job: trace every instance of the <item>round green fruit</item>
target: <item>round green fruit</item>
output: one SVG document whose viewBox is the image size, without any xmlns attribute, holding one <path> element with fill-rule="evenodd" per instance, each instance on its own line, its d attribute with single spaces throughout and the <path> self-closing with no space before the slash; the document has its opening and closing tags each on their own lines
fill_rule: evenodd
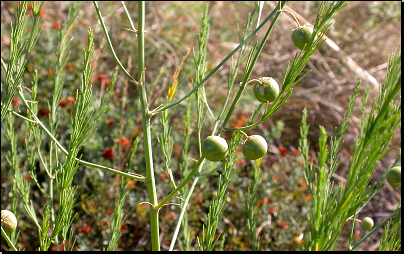
<svg viewBox="0 0 404 254">
<path fill-rule="evenodd" d="M 389 170 L 389 171 L 387 174 L 387 180 L 392 187 L 396 188 L 401 186 L 401 166 L 396 166 Z"/>
<path fill-rule="evenodd" d="M 369 217 L 365 217 L 362 221 L 361 224 L 361 228 L 363 231 L 367 231 L 372 229 L 374 225 L 374 224 L 373 220 Z"/>
<path fill-rule="evenodd" d="M 219 161 L 225 158 L 228 152 L 228 145 L 225 139 L 218 136 L 208 136 L 202 143 L 202 148 L 201 146 L 202 154 L 206 159 L 210 161 L 215 162 Z"/>
<path fill-rule="evenodd" d="M 253 89 L 254 94 L 257 99 L 258 100 L 263 103 L 271 102 L 275 100 L 278 97 L 279 93 L 279 86 L 277 82 L 271 77 L 263 77 L 265 78 L 260 78 L 258 82 L 255 85 Z"/>
<path fill-rule="evenodd" d="M 7 235 L 9 235 L 13 232 L 14 232 L 17 226 L 17 220 L 14 214 L 11 212 L 7 210 L 1 210 L 1 224 Z"/>
<path fill-rule="evenodd" d="M 296 47 L 300 49 L 300 50 L 304 50 L 310 42 L 313 31 L 313 28 L 309 26 L 305 25 L 301 26 L 300 26 L 294 29 L 292 33 L 292 41 Z"/>
<path fill-rule="evenodd" d="M 247 159 L 254 160 L 258 159 L 262 157 L 266 154 L 268 147 L 266 140 L 261 136 L 259 135 L 251 135 L 243 142 L 242 147 L 242 152 Z"/>
</svg>

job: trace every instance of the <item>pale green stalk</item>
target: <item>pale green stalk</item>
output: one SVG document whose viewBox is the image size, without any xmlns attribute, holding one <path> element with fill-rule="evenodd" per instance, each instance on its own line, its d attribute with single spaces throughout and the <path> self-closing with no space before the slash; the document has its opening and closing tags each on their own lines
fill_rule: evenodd
<svg viewBox="0 0 404 254">
<path fill-rule="evenodd" d="M 144 48 L 145 8 L 145 1 L 139 1 L 138 6 L 138 75 L 140 80 L 139 85 L 140 100 L 142 111 L 144 149 L 145 150 L 146 170 L 146 179 L 149 201 L 155 207 L 158 203 L 154 175 L 154 171 L 152 154 L 151 133 L 150 124 L 151 116 L 148 109 L 147 102 L 147 96 L 145 86 L 145 75 L 144 71 L 145 69 Z M 159 226 L 158 210 L 150 209 L 150 225 L 151 229 L 152 251 L 160 251 Z"/>
<path fill-rule="evenodd" d="M 12 242 L 4 230 L 2 226 L 1 227 L 1 234 L 6 241 L 9 247 L 14 251 L 18 251 L 15 246 L 14 246 Z"/>
</svg>

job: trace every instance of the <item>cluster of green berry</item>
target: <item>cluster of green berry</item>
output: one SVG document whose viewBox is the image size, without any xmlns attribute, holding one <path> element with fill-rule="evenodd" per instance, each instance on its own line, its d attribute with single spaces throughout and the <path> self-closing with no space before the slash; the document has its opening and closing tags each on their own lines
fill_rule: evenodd
<svg viewBox="0 0 404 254">
<path fill-rule="evenodd" d="M 226 157 L 228 152 L 228 145 L 225 139 L 221 137 L 217 136 L 208 136 L 202 143 L 202 155 L 208 160 L 214 162 L 220 161 Z M 262 136 L 258 135 L 250 135 L 252 136 L 247 136 L 246 140 L 242 144 L 242 152 L 247 159 L 254 160 L 258 159 L 262 157 L 266 154 L 268 147 L 266 140 Z"/>
<path fill-rule="evenodd" d="M 271 77 L 264 77 L 252 80 L 247 83 L 256 82 L 253 88 L 253 92 L 256 99 L 262 103 L 269 103 L 274 101 L 278 97 L 280 92 L 278 83 Z M 202 142 L 202 154 L 207 160 L 215 162 L 222 160 L 227 156 L 228 150 L 228 145 L 225 139 L 218 136 L 209 136 Z M 267 143 L 262 136 L 256 135 L 248 136 L 244 133 L 246 135 L 246 139 L 242 144 L 242 151 L 245 157 L 251 160 L 255 160 L 264 156 L 268 149 Z M 291 14 L 295 19 L 298 26 L 292 33 L 292 41 L 296 47 L 302 50 L 306 49 L 308 44 L 309 44 L 313 33 L 313 28 L 308 25 L 300 26 L 294 15 L 288 11 L 282 10 Z"/>
</svg>

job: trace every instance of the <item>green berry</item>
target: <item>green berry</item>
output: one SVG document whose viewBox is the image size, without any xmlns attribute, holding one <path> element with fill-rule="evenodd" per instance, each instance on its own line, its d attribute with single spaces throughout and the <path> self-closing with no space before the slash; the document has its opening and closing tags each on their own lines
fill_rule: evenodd
<svg viewBox="0 0 404 254">
<path fill-rule="evenodd" d="M 271 77 L 265 77 L 258 79 L 258 80 L 253 89 L 254 94 L 257 99 L 258 100 L 263 103 L 270 102 L 274 101 L 277 98 L 279 94 L 279 86 L 277 82 Z"/>
<path fill-rule="evenodd" d="M 401 187 L 401 166 L 396 166 L 389 170 L 389 171 L 387 174 L 387 180 L 391 186 L 395 188 L 397 187 Z"/>
<path fill-rule="evenodd" d="M 361 224 L 361 228 L 363 231 L 367 231 L 372 229 L 374 225 L 374 224 L 373 220 L 369 217 L 365 217 L 362 221 Z"/>
<path fill-rule="evenodd" d="M 302 25 L 304 26 L 300 26 L 294 29 L 292 33 L 292 41 L 296 47 L 300 49 L 300 50 L 304 50 L 310 42 L 313 31 L 313 28 L 307 25 Z"/>
<path fill-rule="evenodd" d="M 262 157 L 266 154 L 268 147 L 266 140 L 261 136 L 259 135 L 254 135 L 250 136 L 243 142 L 242 147 L 242 152 L 247 159 L 254 160 L 258 159 Z"/>
<path fill-rule="evenodd" d="M 9 235 L 13 232 L 14 232 L 17 226 L 17 220 L 14 214 L 11 212 L 7 210 L 1 210 L 1 224 L 7 235 Z"/>
<path fill-rule="evenodd" d="M 210 161 L 215 162 L 219 161 L 225 158 L 228 152 L 228 145 L 225 139 L 218 136 L 208 136 L 202 143 L 202 148 L 201 146 L 202 154 L 206 159 Z"/>
</svg>

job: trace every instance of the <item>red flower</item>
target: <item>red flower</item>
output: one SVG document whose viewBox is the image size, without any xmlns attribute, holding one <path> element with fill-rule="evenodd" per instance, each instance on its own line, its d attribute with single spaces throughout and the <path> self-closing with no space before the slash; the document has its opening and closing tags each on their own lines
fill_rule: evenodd
<svg viewBox="0 0 404 254">
<path fill-rule="evenodd" d="M 62 29 L 61 28 L 61 22 L 60 21 L 56 21 L 58 22 L 54 22 L 52 25 L 52 28 L 58 30 Z"/>
<path fill-rule="evenodd" d="M 127 184 L 127 188 L 132 189 L 134 188 L 137 181 L 133 180 L 134 179 L 130 179 Z"/>
<path fill-rule="evenodd" d="M 107 121 L 106 119 L 106 124 L 111 127 L 115 125 L 115 121 L 112 119 L 108 119 Z"/>
<path fill-rule="evenodd" d="M 113 212 L 113 210 L 108 210 L 105 212 L 109 215 L 111 215 Z"/>
<path fill-rule="evenodd" d="M 237 166 L 245 167 L 247 164 L 244 159 L 239 159 L 236 163 Z"/>
<path fill-rule="evenodd" d="M 160 173 L 159 175 L 162 180 L 164 181 L 169 178 L 168 177 L 165 173 Z"/>
<path fill-rule="evenodd" d="M 287 149 L 286 149 L 282 146 L 278 148 L 278 149 L 282 156 L 286 156 L 288 153 Z"/>
<path fill-rule="evenodd" d="M 130 141 L 125 137 L 123 137 L 117 140 L 116 141 L 117 144 L 120 144 L 124 147 L 130 148 L 131 146 Z"/>
<path fill-rule="evenodd" d="M 273 215 L 274 213 L 275 215 L 276 209 L 274 207 L 269 207 L 268 212 Z"/>
<path fill-rule="evenodd" d="M 105 85 L 106 88 L 108 88 L 110 84 L 110 80 L 108 79 L 107 75 L 103 74 L 98 74 L 97 76 L 96 74 L 96 79 L 100 81 L 101 83 L 101 84 Z"/>
<path fill-rule="evenodd" d="M 19 103 L 20 103 L 18 98 L 16 97 L 12 99 L 12 104 L 15 106 L 19 105 Z"/>
<path fill-rule="evenodd" d="M 282 222 L 277 222 L 277 224 L 276 224 L 278 228 L 287 230 L 289 227 L 284 221 L 280 221 Z"/>
<path fill-rule="evenodd" d="M 75 98 L 73 96 L 69 96 L 68 98 L 67 96 L 67 103 L 71 105 L 73 105 L 75 101 Z"/>
<path fill-rule="evenodd" d="M 300 153 L 301 152 L 297 149 L 294 149 L 289 152 L 289 153 L 293 155 L 299 155 Z"/>
<path fill-rule="evenodd" d="M 96 79 L 100 81 L 104 80 L 102 79 L 107 79 L 107 76 L 104 74 L 98 74 L 97 76 L 96 74 Z"/>
<path fill-rule="evenodd" d="M 70 69 L 74 66 L 70 63 L 67 63 L 65 67 L 66 69 Z"/>
<path fill-rule="evenodd" d="M 63 107 L 67 106 L 67 101 L 63 100 L 61 100 L 59 104 L 59 106 Z"/>
<path fill-rule="evenodd" d="M 113 160 L 114 158 L 114 150 L 108 147 L 107 146 L 103 152 L 101 152 L 101 156 L 105 158 L 103 159 L 109 159 Z"/>
<path fill-rule="evenodd" d="M 48 117 L 49 115 L 49 110 L 45 108 L 39 108 L 38 113 L 42 116 Z"/>
<path fill-rule="evenodd" d="M 120 233 L 124 233 L 126 228 L 127 227 L 123 224 L 122 223 L 120 230 L 119 231 Z"/>
<path fill-rule="evenodd" d="M 106 88 L 108 88 L 110 84 L 110 80 L 108 79 L 102 79 L 101 82 L 101 84 L 105 85 Z"/>
<path fill-rule="evenodd" d="M 177 144 L 174 144 L 173 148 L 174 150 L 174 154 L 178 156 L 180 154 L 181 150 L 181 146 Z"/>
</svg>

